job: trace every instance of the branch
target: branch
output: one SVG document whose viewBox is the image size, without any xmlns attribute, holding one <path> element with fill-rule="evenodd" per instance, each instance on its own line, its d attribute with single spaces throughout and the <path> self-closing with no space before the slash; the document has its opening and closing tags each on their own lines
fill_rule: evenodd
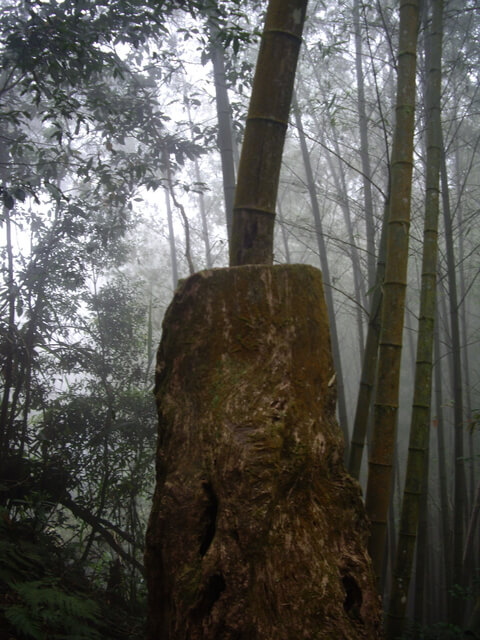
<svg viewBox="0 0 480 640">
<path fill-rule="evenodd" d="M 144 576 L 145 570 L 143 565 L 120 546 L 108 529 L 112 530 L 125 540 L 134 546 L 140 548 L 130 535 L 123 531 L 118 527 L 102 518 L 98 518 L 87 509 L 74 501 L 69 494 L 65 493 L 59 500 L 60 503 L 71 511 L 73 515 L 78 517 L 91 526 L 93 530 L 100 534 L 104 539 L 121 558 L 134 567 Z"/>
</svg>

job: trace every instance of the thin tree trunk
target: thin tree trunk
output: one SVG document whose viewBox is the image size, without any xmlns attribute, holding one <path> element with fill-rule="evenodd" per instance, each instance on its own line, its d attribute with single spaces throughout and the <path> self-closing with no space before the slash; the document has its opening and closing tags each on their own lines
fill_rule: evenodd
<svg viewBox="0 0 480 640">
<path fill-rule="evenodd" d="M 6 235 L 7 271 L 7 288 L 8 292 L 7 303 L 7 324 L 4 348 L 3 389 L 0 413 L 0 459 L 8 454 L 12 435 L 9 426 L 12 422 L 9 418 L 9 414 L 14 410 L 10 406 L 10 394 L 13 387 L 14 381 L 15 327 L 15 302 L 16 298 L 15 291 L 12 238 L 11 233 L 11 225 L 10 212 L 6 206 L 3 207 Z"/>
<path fill-rule="evenodd" d="M 285 252 L 285 260 L 287 264 L 291 263 L 290 251 L 287 231 L 285 227 L 283 215 L 281 205 L 278 201 L 278 214 L 283 244 Z"/>
<path fill-rule="evenodd" d="M 357 89 L 357 103 L 359 123 L 360 147 L 360 154 L 362 166 L 362 175 L 364 195 L 364 206 L 366 233 L 367 249 L 368 281 L 368 290 L 373 289 L 375 282 L 375 230 L 373 212 L 373 202 L 371 186 L 371 173 L 368 136 L 368 119 L 366 114 L 365 103 L 364 78 L 362 62 L 363 55 L 362 48 L 362 42 L 360 24 L 360 17 L 359 0 L 353 0 L 353 15 L 355 35 L 355 58 Z"/>
<path fill-rule="evenodd" d="M 463 563 L 466 568 L 470 564 L 474 565 L 474 548 L 475 532 L 480 513 L 480 482 L 479 482 L 473 504 L 467 532 L 463 554 Z"/>
<path fill-rule="evenodd" d="M 440 110 L 441 90 L 442 25 L 443 0 L 436 0 L 433 4 L 433 10 L 431 31 L 427 44 L 428 71 L 426 93 L 427 135 L 425 216 L 423 241 L 422 278 L 420 301 L 419 326 L 415 372 L 414 391 L 405 487 L 403 496 L 399 535 L 387 622 L 387 636 L 393 640 L 402 634 L 404 628 L 406 607 L 413 563 L 422 496 L 427 465 L 432 387 L 433 349 L 436 300 L 436 281 L 438 248 L 439 182 L 441 151 Z"/>
<path fill-rule="evenodd" d="M 205 201 L 203 192 L 199 192 L 198 195 L 199 210 L 200 214 L 202 231 L 202 236 L 205 246 L 205 255 L 206 265 L 209 270 L 212 266 L 211 250 L 207 220 L 205 208 Z M 185 95 L 184 100 L 186 106 L 192 140 L 194 140 L 193 124 L 191 114 L 190 106 L 187 98 Z M 194 159 L 194 166 L 195 178 L 197 185 L 201 185 L 201 176 L 197 156 Z"/>
<path fill-rule="evenodd" d="M 476 599 L 475 605 L 472 613 L 468 622 L 466 630 L 470 632 L 470 636 L 474 638 L 480 637 L 480 595 L 478 595 Z"/>
<path fill-rule="evenodd" d="M 148 306 L 147 321 L 146 355 L 146 362 L 144 382 L 145 387 L 148 387 L 151 383 L 152 366 L 155 358 L 155 352 L 153 342 L 153 298 L 152 285 L 150 285 L 150 293 Z"/>
<path fill-rule="evenodd" d="M 213 264 L 212 259 L 210 242 L 205 205 L 205 200 L 203 192 L 199 192 L 198 195 L 199 210 L 200 214 L 202 230 L 202 236 L 205 247 L 205 261 L 208 269 L 212 268 Z M 200 171 L 197 159 L 194 159 L 194 169 L 197 182 L 201 181 Z"/>
<path fill-rule="evenodd" d="M 446 601 L 446 616 L 447 620 L 450 607 L 450 598 L 448 593 L 448 589 L 452 583 L 452 565 L 450 549 L 451 549 L 450 518 L 450 510 L 448 494 L 447 469 L 445 439 L 445 433 L 443 411 L 441 354 L 440 343 L 440 329 L 438 321 L 439 314 L 438 309 L 439 305 L 437 299 L 437 311 L 435 331 L 434 335 L 435 361 L 434 371 L 435 379 L 435 391 L 437 450 L 439 481 L 440 513 L 441 519 L 441 533 L 440 537 L 442 542 L 441 547 L 444 564 L 445 582 L 444 589 Z"/>
<path fill-rule="evenodd" d="M 432 546 L 434 540 L 429 540 L 429 532 L 428 528 L 429 516 L 428 484 L 429 476 L 429 465 L 428 463 L 430 458 L 429 449 L 427 449 L 427 457 L 424 472 L 423 485 L 416 549 L 415 578 L 415 585 L 413 613 L 413 619 L 418 627 L 424 622 L 425 597 L 427 570 L 428 572 L 427 562 L 429 546 Z"/>
<path fill-rule="evenodd" d="M 165 197 L 165 203 L 167 212 L 167 216 L 169 236 L 170 258 L 172 274 L 172 282 L 174 291 L 177 287 L 178 281 L 178 272 L 176 248 L 175 237 L 173 225 L 173 220 L 171 204 L 170 199 L 170 194 L 168 189 L 164 189 Z"/>
<path fill-rule="evenodd" d="M 416 52 L 419 0 L 402 0 L 400 6 L 398 74 L 396 121 L 392 155 L 391 182 L 391 194 L 387 238 L 386 266 L 378 365 L 378 379 L 374 413 L 374 422 L 366 499 L 366 507 L 371 523 L 371 535 L 369 541 L 369 549 L 378 581 L 382 574 L 382 565 L 384 554 L 387 518 L 391 488 L 392 464 L 394 450 L 398 407 L 400 368 L 406 287 L 409 235 L 415 101 Z"/>
<path fill-rule="evenodd" d="M 350 246 L 349 255 L 352 263 L 352 267 L 355 295 L 358 303 L 355 308 L 359 343 L 360 356 L 363 361 L 364 345 L 363 314 L 362 310 L 367 308 L 365 286 L 362 277 L 361 265 L 357 247 L 355 241 L 350 208 L 348 200 L 346 180 L 340 153 L 340 150 L 336 133 L 336 129 L 332 126 L 333 141 L 337 162 L 337 168 L 336 168 L 331 154 L 327 154 L 327 161 L 334 181 L 338 196 L 340 207 L 342 211 L 345 225 Z"/>
<path fill-rule="evenodd" d="M 230 243 L 232 228 L 232 221 L 235 185 L 234 146 L 232 132 L 231 111 L 225 72 L 224 48 L 218 39 L 217 30 L 212 23 L 210 27 L 211 39 L 211 58 L 213 67 L 218 127 L 218 137 L 217 142 L 221 158 L 225 211 L 228 238 Z"/>
<path fill-rule="evenodd" d="M 383 568 L 381 579 L 379 582 L 379 591 L 382 596 L 385 603 L 388 602 L 390 595 L 390 586 L 394 568 L 393 564 L 397 540 L 397 532 L 396 523 L 398 519 L 397 514 L 399 507 L 397 508 L 396 502 L 400 492 L 399 466 L 398 453 L 396 450 L 394 462 L 394 471 L 392 481 L 392 488 L 387 519 L 386 543 L 384 551 Z"/>
<path fill-rule="evenodd" d="M 170 202 L 174 202 L 173 203 L 180 213 L 183 224 L 185 236 L 185 255 L 187 262 L 190 276 L 195 272 L 191 251 L 190 230 L 189 221 L 183 205 L 176 199 L 171 172 L 167 154 L 165 165 L 166 183 L 166 188 L 169 194 L 167 209 L 170 207 L 169 221 L 172 221 L 171 206 Z"/>
<path fill-rule="evenodd" d="M 230 257 L 231 266 L 246 264 L 272 264 L 275 210 L 284 141 L 287 127 L 296 69 L 306 11 L 307 0 L 269 0 L 264 30 L 256 67 L 239 168 L 234 207 Z"/>
<path fill-rule="evenodd" d="M 442 195 L 447 264 L 447 271 L 452 345 L 454 419 L 454 503 L 453 580 L 455 585 L 463 585 L 463 567 L 462 563 L 466 489 L 464 470 L 464 447 L 463 443 L 464 431 L 462 375 L 460 335 L 458 311 L 458 301 L 452 225 L 447 170 L 444 144 L 442 144 L 441 174 L 442 184 Z M 461 625 L 463 621 L 463 600 L 457 597 L 452 600 L 453 623 Z"/>
<path fill-rule="evenodd" d="M 329 267 L 320 214 L 311 164 L 297 103 L 294 95 L 292 107 L 298 132 L 310 198 L 316 233 L 316 237 L 325 289 L 325 296 L 329 320 L 333 359 L 336 375 L 338 414 L 339 422 L 345 439 L 345 451 L 347 455 L 349 442 L 348 427 L 348 419 L 346 405 L 343 374 L 340 350 L 334 306 Z"/>
<path fill-rule="evenodd" d="M 16 393 L 17 400 L 20 391 L 23 391 L 24 395 L 22 401 L 22 427 L 18 446 L 19 456 L 23 457 L 27 443 L 28 420 L 30 416 L 32 396 L 32 377 L 35 343 L 38 336 L 38 327 L 41 326 L 41 315 L 44 307 L 47 303 L 45 296 L 45 285 L 46 275 L 50 270 L 50 257 L 48 255 L 44 273 L 38 283 L 38 289 L 34 305 L 30 308 L 28 324 L 23 343 L 24 353 L 21 372 L 19 372 Z"/>
<path fill-rule="evenodd" d="M 355 478 L 359 478 L 371 406 L 372 397 L 375 383 L 375 377 L 377 366 L 378 347 L 380 334 L 380 321 L 382 310 L 383 284 L 385 269 L 386 235 L 387 229 L 388 201 L 385 206 L 378 257 L 375 286 L 372 295 L 366 342 L 362 364 L 359 390 L 356 407 L 348 466 L 349 473 Z"/>
<path fill-rule="evenodd" d="M 465 280 L 464 257 L 465 259 L 464 240 L 465 231 L 463 225 L 463 217 L 461 197 L 459 194 L 458 210 L 459 240 L 459 274 L 460 296 L 461 303 L 459 309 L 461 325 L 462 341 L 462 349 L 463 377 L 465 420 L 468 427 L 468 455 L 469 459 L 468 470 L 468 485 L 469 495 L 473 501 L 475 491 L 475 472 L 473 426 L 473 420 L 471 394 L 470 369 L 469 358 L 467 320 L 467 290 Z M 459 170 L 458 143 L 455 150 L 456 152 L 456 164 L 457 192 L 460 194 L 461 190 L 459 182 Z"/>
<path fill-rule="evenodd" d="M 366 293 L 364 282 L 362 276 L 361 262 L 354 234 L 351 212 L 347 192 L 347 187 L 344 168 L 344 164 L 340 151 L 336 129 L 331 126 L 334 149 L 333 153 L 329 150 L 326 157 L 333 179 L 337 193 L 338 201 L 342 212 L 347 233 L 349 249 L 348 254 L 351 261 L 354 287 L 355 308 L 360 356 L 362 361 L 365 343 L 364 334 L 364 321 L 363 314 L 367 308 Z M 325 149 L 329 149 L 323 133 L 323 127 L 316 117 L 314 119 L 321 144 Z M 320 87 L 321 83 L 320 77 L 312 61 L 312 65 Z M 298 102 L 295 95 L 294 99 L 298 107 Z M 337 164 L 335 165 L 334 156 Z"/>
</svg>

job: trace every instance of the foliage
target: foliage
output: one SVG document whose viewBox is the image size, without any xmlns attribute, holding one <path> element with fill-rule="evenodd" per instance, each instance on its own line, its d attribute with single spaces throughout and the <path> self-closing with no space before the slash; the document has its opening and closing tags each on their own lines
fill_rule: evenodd
<svg viewBox="0 0 480 640">
<path fill-rule="evenodd" d="M 0 545 L 0 587 L 2 595 L 2 613 L 13 630 L 24 638 L 35 640 L 42 640 L 46 637 L 53 638 L 67 637 L 88 640 L 102 637 L 98 629 L 100 621 L 100 608 L 96 602 L 75 586 L 71 578 L 73 571 L 68 572 L 66 564 L 62 569 L 67 572 L 63 580 L 55 570 L 61 568 L 65 561 L 65 548 L 60 547 L 60 538 L 51 534 L 43 534 L 38 532 L 32 536 L 32 532 L 26 521 L 16 525 L 9 518 L 6 511 L 2 509 L 0 521 L 1 540 Z"/>
<path fill-rule="evenodd" d="M 258 31 L 265 3 L 205 0 L 41 0 L 2 0 L 0 19 L 0 186 L 2 247 L 0 253 L 0 503 L 7 508 L 8 547 L 0 546 L 3 611 L 20 636 L 20 626 L 30 624 L 30 638 L 45 625 L 61 636 L 82 627 L 105 638 L 117 627 L 119 637 L 142 637 L 142 546 L 154 475 L 155 418 L 152 394 L 153 346 L 159 335 L 162 313 L 171 295 L 167 221 L 161 210 L 167 173 L 187 216 L 173 222 L 181 275 L 185 274 L 182 231 L 190 225 L 195 266 L 204 266 L 204 235 L 195 213 L 199 190 L 203 194 L 215 265 L 224 263 L 226 236 L 223 225 L 210 62 L 213 30 L 226 53 L 226 75 L 237 143 L 242 136 Z M 346 388 L 356 389 L 361 341 L 350 328 L 353 309 L 365 307 L 352 277 L 351 244 L 361 252 L 360 279 L 366 279 L 367 248 L 358 138 L 357 104 L 351 0 L 318 3 L 308 14 L 298 97 L 319 195 L 343 359 L 348 357 Z M 451 0 L 445 16 L 445 77 L 442 108 L 459 277 L 465 281 L 458 312 L 466 315 L 463 356 L 470 356 L 471 390 L 478 393 L 478 298 L 476 254 L 478 250 L 478 105 L 479 15 L 474 1 Z M 379 229 L 388 183 L 398 28 L 397 4 L 391 1 L 361 6 L 360 27 L 375 230 L 374 246 L 378 249 Z M 295 132 L 289 131 L 280 186 L 282 222 L 275 252 L 278 259 L 317 264 L 318 258 Z M 416 278 L 423 195 L 423 140 L 422 83 L 419 79 L 408 303 L 410 315 L 416 313 Z M 443 405 L 448 430 L 450 417 L 448 368 L 449 332 L 447 313 L 441 313 Z M 408 386 L 400 403 L 400 460 L 410 379 L 407 357 L 403 377 Z M 433 480 L 443 469 L 449 476 L 453 462 L 438 460 L 432 450 Z M 82 612 L 70 598 L 98 603 L 101 614 Z M 346 201 L 350 207 L 353 236 L 347 242 L 342 211 Z M 328 154 L 343 166 L 344 182 L 339 190 Z M 444 239 L 441 231 L 441 292 L 444 287 Z M 470 420 L 472 438 L 478 438 L 478 411 Z M 58 611 L 71 621 L 70 631 L 59 628 Z M 117 561 L 121 562 L 121 578 L 111 587 Z M 194 179 L 193 161 L 200 163 L 201 183 Z M 190 97 L 191 120 L 184 110 Z"/>
<path fill-rule="evenodd" d="M 39 580 L 10 585 L 14 594 L 19 598 L 20 603 L 9 606 L 5 613 L 7 619 L 18 632 L 24 636 L 42 640 L 47 633 L 51 637 L 67 637 L 78 640 L 87 640 L 100 638 L 100 634 L 91 627 L 98 622 L 98 607 L 93 600 L 87 600 L 83 597 L 64 593 L 54 582 Z"/>
<path fill-rule="evenodd" d="M 213 23 L 220 43 L 236 52 L 251 38 L 241 2 L 153 1 L 3 0 L 0 18 L 0 196 L 3 206 L 0 218 L 4 244 L 0 252 L 0 363 L 3 387 L 0 397 L 0 505 L 6 509 L 3 523 L 7 536 L 0 546 L 2 612 L 12 632 L 24 637 L 130 638 L 143 637 L 143 540 L 154 475 L 155 416 L 152 392 L 153 343 L 159 322 L 152 317 L 153 295 L 145 283 L 124 276 L 131 249 L 131 231 L 139 220 L 138 207 L 146 195 L 164 187 L 167 174 L 174 185 L 193 193 L 199 186 L 171 176 L 205 152 L 206 139 L 214 140 L 210 123 L 196 126 L 194 134 L 172 118 L 168 92 L 183 63 L 172 55 L 172 38 L 179 33 L 186 43 L 193 36 L 200 50 L 209 50 L 209 28 Z"/>
<path fill-rule="evenodd" d="M 134 581 L 129 584 L 124 578 L 115 588 L 120 608 L 117 637 L 123 637 L 122 624 L 129 625 L 124 637 L 135 637 L 133 629 L 141 633 L 141 620 L 133 612 L 141 598 L 139 578 L 146 516 L 145 506 L 152 487 L 155 422 L 149 381 L 142 372 L 142 352 L 146 346 L 140 329 L 146 315 L 131 289 L 119 281 L 82 297 L 91 307 L 91 316 L 84 317 L 77 329 L 85 332 L 84 343 L 77 336 L 74 348 L 44 353 L 37 363 L 40 371 L 65 372 L 64 381 L 70 380 L 70 389 L 57 394 L 29 423 L 22 457 L 13 449 L 8 457 L 4 457 L 1 476 L 2 502 L 8 506 L 2 522 L 5 535 L 0 545 L 1 578 L 6 595 L 5 618 L 27 638 L 50 637 L 111 638 L 100 624 L 107 614 L 100 615 L 89 594 L 93 588 L 99 589 L 105 606 L 108 599 L 112 563 L 119 557 L 129 566 L 128 573 Z M 82 585 L 81 594 L 68 581 L 76 573 Z"/>
<path fill-rule="evenodd" d="M 80 567 L 78 553 L 73 546 L 65 542 L 60 535 L 50 531 L 46 532 L 39 529 L 26 516 L 21 522 L 13 522 L 3 508 L 0 520 L 0 624 L 2 629 L 8 629 L 19 637 L 31 640 L 43 640 L 47 638 L 65 638 L 81 640 L 93 640 L 103 638 L 129 638 L 142 637 L 142 623 L 129 608 L 123 599 L 114 600 L 104 587 L 94 592 L 87 575 Z"/>
</svg>

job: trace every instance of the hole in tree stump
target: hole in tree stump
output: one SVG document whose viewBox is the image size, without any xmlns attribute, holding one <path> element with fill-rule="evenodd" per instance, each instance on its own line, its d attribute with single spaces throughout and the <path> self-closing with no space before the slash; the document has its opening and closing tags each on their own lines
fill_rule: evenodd
<svg viewBox="0 0 480 640">
<path fill-rule="evenodd" d="M 218 508 L 218 501 L 216 496 L 210 483 L 204 482 L 202 486 L 206 496 L 206 504 L 202 520 L 202 529 L 200 539 L 200 543 L 199 552 L 202 557 L 206 554 L 214 538 L 216 530 L 216 523 Z"/>
<path fill-rule="evenodd" d="M 360 618 L 360 608 L 362 604 L 363 597 L 362 596 L 362 592 L 355 579 L 351 575 L 347 574 L 342 577 L 342 582 L 345 593 L 345 597 L 343 605 L 346 612 L 350 615 Z"/>
<path fill-rule="evenodd" d="M 216 573 L 210 576 L 206 585 L 202 592 L 199 600 L 192 613 L 193 617 L 200 620 L 209 615 L 215 603 L 220 597 L 226 586 L 224 578 L 221 573 Z"/>
</svg>

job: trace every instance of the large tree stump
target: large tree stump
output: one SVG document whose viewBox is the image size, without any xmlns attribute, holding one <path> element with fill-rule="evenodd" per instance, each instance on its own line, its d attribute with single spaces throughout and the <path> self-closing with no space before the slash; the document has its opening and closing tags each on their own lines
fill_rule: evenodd
<svg viewBox="0 0 480 640">
<path fill-rule="evenodd" d="M 146 565 L 149 594 L 149 640 L 275 640 L 380 638 L 380 608 L 366 547 L 368 529 L 358 485 L 344 471 L 342 437 L 335 420 L 335 388 L 328 329 L 320 271 L 308 266 L 249 266 L 199 272 L 181 284 L 166 314 L 158 357 L 156 388 L 159 417 L 156 490 L 147 534 Z"/>
</svg>

